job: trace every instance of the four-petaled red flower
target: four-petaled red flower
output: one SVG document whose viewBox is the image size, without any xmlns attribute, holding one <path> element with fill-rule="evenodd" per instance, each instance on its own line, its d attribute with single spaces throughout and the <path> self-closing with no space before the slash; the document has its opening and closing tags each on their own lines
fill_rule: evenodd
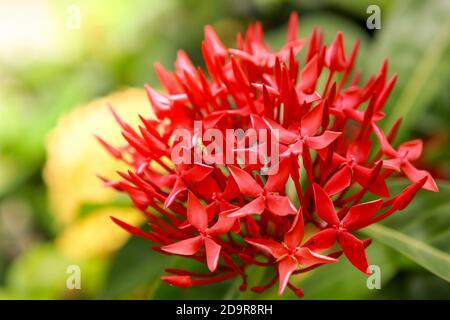
<svg viewBox="0 0 450 320">
<path fill-rule="evenodd" d="M 291 274 L 297 269 L 301 267 L 309 267 L 313 265 L 329 263 L 338 261 L 337 259 L 322 255 L 319 254 L 304 246 L 300 246 L 304 235 L 304 225 L 303 216 L 300 211 L 296 217 L 290 230 L 287 231 L 284 235 L 284 241 L 281 243 L 275 241 L 271 239 L 245 239 L 245 241 L 258 248 L 268 253 L 274 258 L 276 259 L 279 279 L 279 294 L 281 295 L 288 283 Z"/>
<path fill-rule="evenodd" d="M 241 217 L 253 214 L 259 214 L 263 213 L 265 209 L 274 214 L 279 216 L 294 215 L 296 214 L 296 210 L 290 199 L 286 196 L 275 194 L 283 189 L 289 177 L 289 170 L 290 168 L 287 163 L 282 161 L 280 167 L 280 171 L 275 175 L 270 175 L 265 186 L 261 187 L 253 178 L 249 173 L 237 167 L 233 166 L 228 167 L 232 176 L 236 182 L 242 194 L 253 198 L 255 199 L 244 206 L 236 210 L 232 209 L 228 216 L 231 217 Z"/>
<path fill-rule="evenodd" d="M 189 193 L 187 204 L 187 220 L 197 231 L 199 235 L 161 247 L 162 250 L 166 252 L 181 255 L 193 255 L 198 252 L 201 246 L 204 245 L 206 254 L 207 266 L 211 272 L 215 270 L 218 263 L 221 246 L 214 241 L 214 237 L 228 232 L 232 227 L 234 220 L 227 217 L 221 216 L 215 224 L 210 228 L 208 228 L 208 222 L 209 222 L 207 210 L 196 197 L 193 193 Z"/>
<path fill-rule="evenodd" d="M 317 215 L 327 223 L 326 227 L 311 238 L 307 245 L 313 248 L 324 249 L 331 247 L 337 241 L 339 242 L 345 255 L 353 265 L 363 272 L 368 273 L 368 264 L 364 249 L 364 242 L 355 237 L 351 232 L 365 227 L 369 225 L 374 216 L 379 210 L 383 204 L 383 200 L 380 199 L 352 206 L 348 211 L 342 210 L 338 214 L 332 201 L 327 193 L 318 185 L 314 184 L 313 186 Z M 339 217 L 345 214 L 343 218 Z"/>
</svg>

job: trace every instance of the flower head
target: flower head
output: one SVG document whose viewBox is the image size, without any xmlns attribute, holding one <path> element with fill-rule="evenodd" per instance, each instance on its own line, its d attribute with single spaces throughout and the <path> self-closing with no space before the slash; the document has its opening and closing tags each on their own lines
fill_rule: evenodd
<svg viewBox="0 0 450 320">
<path fill-rule="evenodd" d="M 244 36 L 238 35 L 236 48 L 228 49 L 210 26 L 206 27 L 202 50 L 207 72 L 195 67 L 183 50 L 178 53 L 173 73 L 156 64 L 155 68 L 165 93 L 161 93 L 150 86 L 145 87 L 156 118 L 141 117 L 141 126 L 136 131 L 114 113 L 126 142 L 123 146 L 113 147 L 104 140 L 99 140 L 114 157 L 126 163 L 129 168 L 118 181 L 104 180 L 106 184 L 128 195 L 139 210 L 148 218 L 151 231 L 145 232 L 122 221 L 113 219 L 118 224 L 133 234 L 147 239 L 153 243 L 152 248 L 164 254 L 180 255 L 203 263 L 209 268 L 209 274 L 170 268 L 162 279 L 173 285 L 185 287 L 222 281 L 238 276 L 242 278 L 241 291 L 247 287 L 248 266 L 253 265 L 275 269 L 277 274 L 268 284 L 256 284 L 251 290 L 261 292 L 279 283 L 279 295 L 288 287 L 299 297 L 304 293 L 292 283 L 293 275 L 311 270 L 324 264 L 336 262 L 342 253 L 360 272 L 369 273 L 365 250 L 371 239 L 361 240 L 352 233 L 405 208 L 421 188 L 437 191 L 436 183 L 428 172 L 417 169 L 413 164 L 422 151 L 420 139 L 404 143 L 396 149 L 392 146 L 394 134 L 385 135 L 378 124 L 384 117 L 383 108 L 396 80 L 395 73 L 388 81 L 386 60 L 378 73 L 363 84 L 360 80 L 360 72 L 353 70 L 359 46 L 357 41 L 349 54 L 345 53 L 343 36 L 340 32 L 328 48 L 323 42 L 323 33 L 315 29 L 305 40 L 298 38 L 298 17 L 294 12 L 290 18 L 286 44 L 278 51 L 272 51 L 264 41 L 261 23 L 251 25 Z M 386 181 L 404 173 L 413 183 L 398 195 L 391 196 Z M 316 229 L 304 239 L 304 224 L 309 224 Z M 232 129 L 244 132 L 229 136 L 225 133 Z M 254 132 L 271 139 L 260 142 Z M 361 202 L 369 194 L 376 200 Z M 381 152 L 370 152 L 380 144 Z"/>
</svg>

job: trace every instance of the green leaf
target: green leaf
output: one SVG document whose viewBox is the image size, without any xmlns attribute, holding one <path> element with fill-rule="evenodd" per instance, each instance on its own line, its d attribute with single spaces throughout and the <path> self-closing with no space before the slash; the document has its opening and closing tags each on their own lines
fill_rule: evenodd
<svg viewBox="0 0 450 320">
<path fill-rule="evenodd" d="M 117 253 L 112 260 L 106 281 L 106 285 L 100 297 L 106 299 L 130 297 L 131 293 L 135 297 L 146 298 L 151 290 L 151 286 L 160 281 L 159 277 L 162 275 L 164 268 L 168 266 L 173 257 L 171 257 L 157 253 L 149 248 L 150 242 L 138 237 L 132 237 Z"/>
<path fill-rule="evenodd" d="M 381 225 L 372 225 L 364 230 L 365 233 L 374 239 L 398 251 L 434 274 L 450 282 L 450 255 L 446 253 L 408 236 L 402 233 Z"/>
<path fill-rule="evenodd" d="M 396 280 L 389 283 L 384 287 L 380 295 L 376 297 L 386 300 L 396 300 L 400 299 L 405 300 L 427 300 L 431 299 L 435 300 L 440 299 L 448 299 L 450 290 L 450 284 L 437 277 L 430 273 L 426 272 L 420 273 L 415 270 L 413 271 L 400 272 L 396 277 Z"/>
</svg>

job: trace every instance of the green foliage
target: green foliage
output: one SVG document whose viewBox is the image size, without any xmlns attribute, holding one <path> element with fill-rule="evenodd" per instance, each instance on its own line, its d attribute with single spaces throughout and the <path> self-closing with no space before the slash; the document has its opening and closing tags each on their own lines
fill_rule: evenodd
<svg viewBox="0 0 450 320">
<path fill-rule="evenodd" d="M 163 269 L 169 264 L 171 257 L 165 256 L 157 253 L 149 248 L 149 242 L 137 237 L 133 237 L 118 251 L 112 260 L 107 275 L 105 284 L 100 297 L 108 299 L 119 298 L 123 298 L 133 291 L 137 294 L 141 294 L 142 299 L 152 290 L 152 283 L 159 284 L 159 278 L 163 273 Z"/>
<path fill-rule="evenodd" d="M 376 240 L 396 250 L 436 275 L 450 282 L 450 255 L 442 251 L 436 249 L 422 242 L 416 240 L 392 229 L 379 225 L 375 225 L 368 227 L 364 232 Z"/>
</svg>

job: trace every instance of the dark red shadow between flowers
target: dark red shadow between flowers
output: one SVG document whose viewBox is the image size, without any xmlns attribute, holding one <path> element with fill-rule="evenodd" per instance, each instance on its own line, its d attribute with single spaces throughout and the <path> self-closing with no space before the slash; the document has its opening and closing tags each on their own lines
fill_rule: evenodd
<svg viewBox="0 0 450 320">
<path fill-rule="evenodd" d="M 399 121 L 386 136 L 377 124 L 384 117 L 383 108 L 395 83 L 396 75 L 388 79 L 386 60 L 377 75 L 360 85 L 360 73 L 353 69 L 359 46 L 357 41 L 349 55 L 345 52 L 342 33 L 338 33 L 329 48 L 323 44 L 323 33 L 316 28 L 307 39 L 298 39 L 298 18 L 294 12 L 290 18 L 286 43 L 280 51 L 272 52 L 264 42 L 261 23 L 251 24 L 245 35 L 238 34 L 236 49 L 227 49 L 210 26 L 206 27 L 202 50 L 209 77 L 200 69 L 196 68 L 184 52 L 179 51 L 174 72 L 166 71 L 159 63 L 154 66 L 167 95 L 145 85 L 156 119 L 141 118 L 142 124 L 137 132 L 115 115 L 127 144 L 117 149 L 100 139 L 103 146 L 116 158 L 126 163 L 130 168 L 118 182 L 103 178 L 107 185 L 128 194 L 136 207 L 148 218 L 151 231 L 147 232 L 113 218 L 116 223 L 131 233 L 152 241 L 153 249 L 165 254 L 182 255 L 205 264 L 210 271 L 202 273 L 170 268 L 165 270 L 172 275 L 162 276 L 163 281 L 181 287 L 214 283 L 238 276 L 242 278 L 241 291 L 247 287 L 247 266 L 274 267 L 277 274 L 269 283 L 255 286 L 251 290 L 261 292 L 273 286 L 279 278 L 279 295 L 288 287 L 300 298 L 304 293 L 290 282 L 291 275 L 311 270 L 323 264 L 336 262 L 341 253 L 361 272 L 369 273 L 365 249 L 371 241 L 359 239 L 352 233 L 405 208 L 421 188 L 437 191 L 437 187 L 429 172 L 415 168 L 413 163 L 422 153 L 422 142 L 418 140 L 402 143 L 396 150 L 391 144 L 400 123 Z M 196 119 L 202 121 L 204 128 L 278 130 L 281 157 L 278 173 L 266 179 L 259 174 L 259 166 L 247 163 L 225 166 L 213 164 L 173 165 L 168 160 L 175 145 L 172 136 L 175 129 L 184 128 L 195 134 L 193 123 Z M 405 175 L 413 183 L 399 194 L 391 197 L 386 182 L 390 177 Z M 303 241 L 305 224 L 311 224 L 317 231 Z M 372 141 L 378 141 L 382 150 L 371 157 Z M 378 200 L 360 203 L 365 194 L 374 194 Z M 286 196 L 289 178 L 296 198 Z M 319 92 L 319 81 L 322 77 L 324 81 Z M 300 182 L 301 174 L 305 175 L 304 183 Z"/>
</svg>

